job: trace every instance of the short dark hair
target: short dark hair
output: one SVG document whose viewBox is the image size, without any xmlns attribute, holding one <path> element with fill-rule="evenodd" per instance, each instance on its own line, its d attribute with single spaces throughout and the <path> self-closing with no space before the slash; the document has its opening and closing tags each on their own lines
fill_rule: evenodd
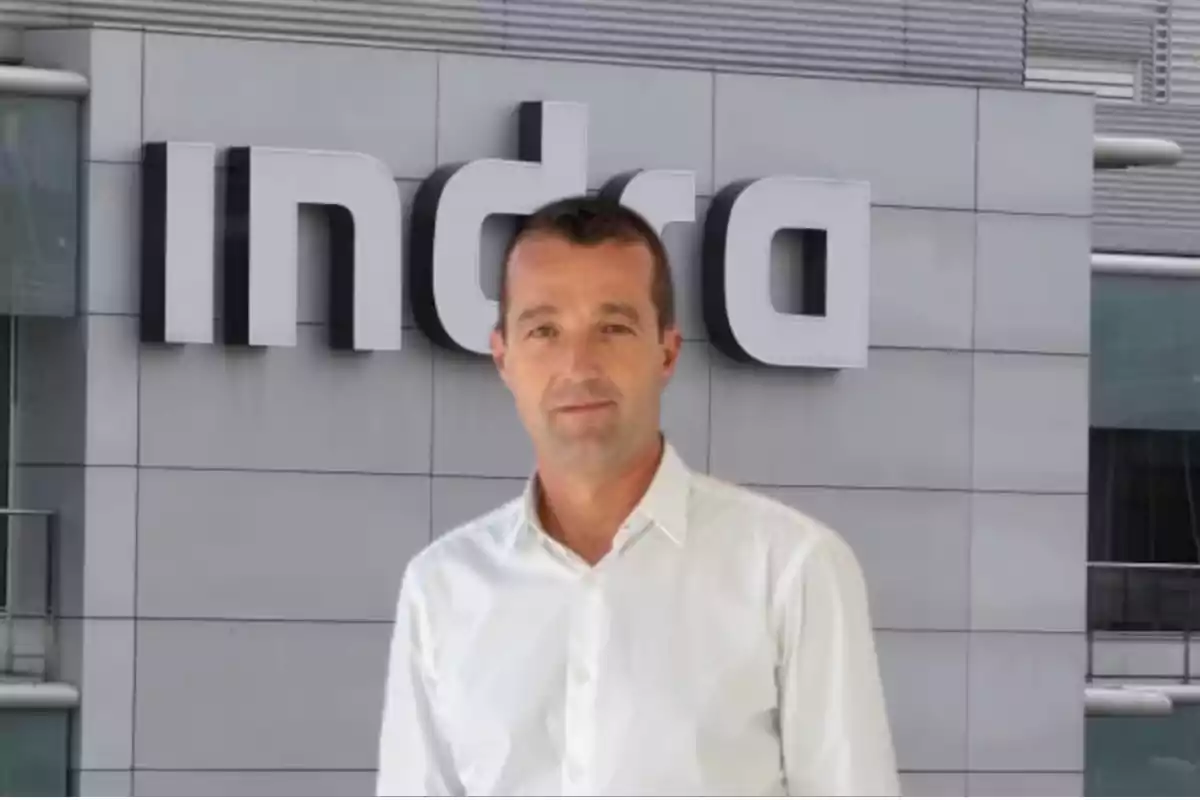
<svg viewBox="0 0 1200 800">
<path fill-rule="evenodd" d="M 642 243 L 650 250 L 653 261 L 651 288 L 652 301 L 656 309 L 660 335 L 675 322 L 674 286 L 667 253 L 658 233 L 640 214 L 607 196 L 579 195 L 550 202 L 524 218 L 505 250 L 500 272 L 499 311 L 496 327 L 503 336 L 508 305 L 507 277 L 511 255 L 520 241 L 532 235 L 542 234 L 560 237 L 574 244 L 589 246 L 607 242 Z"/>
</svg>

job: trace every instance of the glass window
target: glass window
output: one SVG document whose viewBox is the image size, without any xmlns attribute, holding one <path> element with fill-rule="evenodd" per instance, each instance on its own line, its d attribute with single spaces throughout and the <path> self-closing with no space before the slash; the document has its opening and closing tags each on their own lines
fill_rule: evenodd
<svg viewBox="0 0 1200 800">
<path fill-rule="evenodd" d="M 22 316 L 72 317 L 78 310 L 80 247 L 81 104 L 74 98 L 0 95 L 0 508 L 11 504 L 12 456 L 12 395 L 16 320 Z M 7 606 L 12 583 L 8 565 L 16 548 L 12 546 L 10 518 L 0 516 L 0 610 Z"/>
<path fill-rule="evenodd" d="M 1180 704 L 1167 717 L 1105 716 L 1090 717 L 1086 724 L 1086 755 L 1085 796 L 1200 796 L 1200 772 L 1195 765 L 1196 755 L 1200 750 L 1200 707 Z"/>
<path fill-rule="evenodd" d="M 11 429 L 13 414 L 13 379 L 15 344 L 15 318 L 0 316 L 0 507 L 8 507 L 11 502 L 12 463 L 13 459 Z M 0 610 L 8 606 L 9 565 L 9 516 L 0 517 Z"/>
<path fill-rule="evenodd" d="M 0 709 L 0 796 L 53 796 L 62 797 L 68 794 L 68 765 L 70 712 L 63 709 Z"/>
<path fill-rule="evenodd" d="M 0 315 L 70 316 L 76 312 L 79 244 L 80 105 L 74 99 L 0 96 Z"/>
<path fill-rule="evenodd" d="M 1091 421 L 1091 516 L 1090 547 L 1092 560 L 1102 560 L 1194 563 L 1200 560 L 1200 364 L 1200 280 L 1107 276 L 1093 280 L 1093 317 Z"/>
<path fill-rule="evenodd" d="M 1091 389 L 1089 561 L 1118 564 L 1090 569 L 1089 614 L 1093 630 L 1179 630 L 1200 621 L 1200 571 L 1188 569 L 1153 569 L 1117 566 L 1123 564 L 1194 565 L 1200 560 L 1200 280 L 1134 276 L 1098 276 L 1093 279 Z"/>
</svg>

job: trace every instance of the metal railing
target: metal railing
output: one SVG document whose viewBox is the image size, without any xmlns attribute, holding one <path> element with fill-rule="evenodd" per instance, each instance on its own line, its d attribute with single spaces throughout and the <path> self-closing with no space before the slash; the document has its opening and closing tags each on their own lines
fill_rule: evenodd
<svg viewBox="0 0 1200 800">
<path fill-rule="evenodd" d="M 1109 562 L 1092 562 L 1088 564 L 1087 599 L 1087 660 L 1088 677 L 1108 677 L 1176 679 L 1190 684 L 1192 675 L 1192 643 L 1200 628 L 1200 564 Z M 1180 671 L 1167 674 L 1133 674 L 1124 671 L 1117 675 L 1098 674 L 1095 668 L 1095 645 L 1097 638 L 1117 639 L 1126 633 L 1131 640 L 1140 635 L 1158 635 L 1155 640 L 1178 644 L 1182 649 Z"/>
<path fill-rule="evenodd" d="M 6 537 L 7 545 L 4 549 L 4 590 L 0 608 L 0 675 L 45 679 L 55 671 L 57 664 L 56 627 L 58 612 L 58 515 L 54 511 L 0 507 L 0 536 Z M 21 524 L 28 521 L 39 521 L 40 527 Z M 40 641 L 40 649 L 23 649 Z M 40 533 L 41 542 L 31 542 L 30 538 Z"/>
</svg>

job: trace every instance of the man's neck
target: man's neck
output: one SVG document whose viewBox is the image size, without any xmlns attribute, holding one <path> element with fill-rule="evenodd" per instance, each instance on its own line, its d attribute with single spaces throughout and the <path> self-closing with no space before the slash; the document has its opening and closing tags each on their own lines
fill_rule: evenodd
<svg viewBox="0 0 1200 800">
<path fill-rule="evenodd" d="M 646 493 L 656 474 L 665 445 L 661 436 L 656 436 L 651 443 L 618 469 L 610 473 L 589 473 L 538 466 L 538 512 L 546 532 L 574 551 L 591 564 L 595 564 L 609 551 L 620 526 Z"/>
</svg>

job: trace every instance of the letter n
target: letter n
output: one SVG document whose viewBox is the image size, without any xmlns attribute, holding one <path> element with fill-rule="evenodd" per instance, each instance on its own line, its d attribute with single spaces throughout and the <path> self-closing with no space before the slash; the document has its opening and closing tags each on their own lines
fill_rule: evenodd
<svg viewBox="0 0 1200 800">
<path fill-rule="evenodd" d="M 328 308 L 328 341 L 333 348 L 360 350 L 400 350 L 401 343 L 403 292 L 401 209 L 397 187 L 387 167 L 377 159 L 362 154 L 250 147 L 237 147 L 228 151 L 224 245 L 224 336 L 226 343 L 255 346 L 294 346 L 297 322 L 299 205 L 314 205 L 326 211 L 330 229 Z"/>
</svg>

